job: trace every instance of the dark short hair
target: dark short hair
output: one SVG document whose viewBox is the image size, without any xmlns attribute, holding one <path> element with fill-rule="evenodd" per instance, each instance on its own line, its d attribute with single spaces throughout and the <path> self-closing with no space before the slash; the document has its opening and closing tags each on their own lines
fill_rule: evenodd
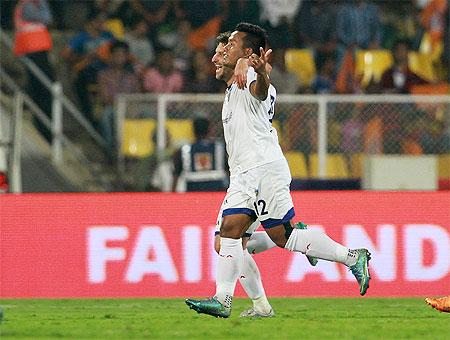
<svg viewBox="0 0 450 340">
<path fill-rule="evenodd" d="M 131 28 L 134 29 L 140 24 L 142 23 L 140 22 L 144 22 L 147 23 L 147 21 L 143 16 L 139 15 L 137 15 L 133 20 L 133 22 L 131 24 Z M 147 25 L 148 27 L 148 24 Z"/>
<path fill-rule="evenodd" d="M 259 54 L 260 47 L 265 49 L 267 46 L 267 31 L 260 27 L 260 26 L 248 23 L 243 22 L 238 24 L 235 28 L 236 31 L 243 32 L 247 34 L 243 39 L 243 47 L 252 49 L 253 53 Z"/>
<path fill-rule="evenodd" d="M 216 43 L 218 44 L 222 43 L 223 44 L 227 44 L 228 42 L 229 36 L 230 38 L 231 33 L 230 31 L 226 31 L 219 34 L 216 38 Z"/>
<path fill-rule="evenodd" d="M 406 45 L 406 46 L 409 50 L 411 47 L 411 43 L 409 39 L 403 38 L 398 38 L 394 43 L 393 47 L 394 49 L 396 48 L 400 45 Z"/>
<path fill-rule="evenodd" d="M 127 43 L 123 41 L 117 40 L 113 42 L 110 47 L 110 53 L 112 53 L 115 51 L 119 49 L 123 49 L 127 52 L 129 52 L 129 47 L 128 43 Z"/>
<path fill-rule="evenodd" d="M 102 11 L 92 10 L 88 12 L 87 18 L 87 22 L 90 22 L 95 20 L 99 18 L 100 17 L 107 18 L 107 14 L 104 12 Z"/>
<path fill-rule="evenodd" d="M 206 118 L 202 117 L 198 117 L 194 119 L 193 124 L 194 129 L 194 133 L 197 138 L 204 138 L 208 135 L 209 127 L 209 120 Z"/>
</svg>

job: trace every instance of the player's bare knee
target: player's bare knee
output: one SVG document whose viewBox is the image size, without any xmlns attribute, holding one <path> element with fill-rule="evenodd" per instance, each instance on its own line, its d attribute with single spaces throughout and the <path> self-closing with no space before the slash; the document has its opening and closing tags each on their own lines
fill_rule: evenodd
<svg viewBox="0 0 450 340">
<path fill-rule="evenodd" d="M 241 235 L 240 228 L 236 226 L 236 224 L 231 221 L 227 221 L 224 219 L 221 226 L 220 231 L 220 236 L 223 237 L 228 238 L 237 239 L 241 238 Z"/>
</svg>

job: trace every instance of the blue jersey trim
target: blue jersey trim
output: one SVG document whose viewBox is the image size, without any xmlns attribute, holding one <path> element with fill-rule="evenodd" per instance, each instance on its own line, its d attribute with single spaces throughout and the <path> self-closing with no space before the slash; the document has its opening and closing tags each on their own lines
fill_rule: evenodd
<svg viewBox="0 0 450 340">
<path fill-rule="evenodd" d="M 295 211 L 293 207 L 285 214 L 285 216 L 281 219 L 272 219 L 270 218 L 261 222 L 262 226 L 266 229 L 274 227 L 280 225 L 289 221 L 295 216 Z"/>
<path fill-rule="evenodd" d="M 257 217 L 255 212 L 251 209 L 247 208 L 231 208 L 223 210 L 222 217 L 230 215 L 239 214 L 244 214 L 249 216 L 256 220 Z"/>
<path fill-rule="evenodd" d="M 215 231 L 214 235 L 216 236 L 220 234 L 220 231 Z"/>
</svg>

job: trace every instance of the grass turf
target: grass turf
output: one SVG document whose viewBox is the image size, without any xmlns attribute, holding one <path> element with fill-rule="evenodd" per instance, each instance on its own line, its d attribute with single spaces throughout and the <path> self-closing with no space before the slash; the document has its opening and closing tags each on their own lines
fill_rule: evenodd
<svg viewBox="0 0 450 340">
<path fill-rule="evenodd" d="M 394 339 L 402 338 L 423 339 L 427 338 L 442 339 L 450 337 L 450 314 L 440 313 L 425 305 L 423 299 L 327 298 L 274 298 L 270 300 L 276 312 L 276 317 L 271 319 L 243 319 L 238 317 L 241 311 L 251 305 L 247 299 L 235 299 L 232 316 L 228 319 L 218 319 L 189 310 L 182 299 L 39 299 L 8 299 L 0 300 L 0 306 L 4 312 L 3 321 L 0 325 L 0 338 L 48 338 L 63 337 L 80 339 L 99 338 L 157 338 L 164 339 L 176 337 L 183 338 L 192 338 L 290 339 L 298 338 L 307 339 Z"/>
</svg>

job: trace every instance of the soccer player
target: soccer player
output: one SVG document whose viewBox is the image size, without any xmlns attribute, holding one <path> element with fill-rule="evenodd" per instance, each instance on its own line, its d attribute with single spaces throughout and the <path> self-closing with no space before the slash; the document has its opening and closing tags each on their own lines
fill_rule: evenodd
<svg viewBox="0 0 450 340">
<path fill-rule="evenodd" d="M 433 307 L 435 309 L 441 312 L 445 312 L 450 313 L 450 295 L 445 297 L 439 298 L 427 298 L 425 299 L 426 303 Z"/>
<path fill-rule="evenodd" d="M 253 307 L 241 313 L 241 317 L 270 317 L 274 316 L 274 311 L 267 299 L 261 279 L 259 270 L 253 258 L 246 249 L 249 238 L 259 226 L 259 221 L 255 221 L 246 233 L 242 239 L 243 253 L 243 262 L 241 274 L 239 276 L 239 280 L 246 293 L 253 302 Z M 216 67 L 216 79 L 227 81 L 233 77 L 234 69 L 223 66 L 224 48 L 228 41 L 230 32 L 226 32 L 220 34 L 217 38 L 217 46 L 212 61 Z M 214 246 L 217 253 L 220 254 L 220 226 L 222 218 L 220 210 L 217 221 Z M 265 240 L 265 243 L 259 242 L 261 246 L 265 248 L 264 250 L 269 249 L 276 246 L 269 238 L 261 237 L 257 240 Z"/>
<path fill-rule="evenodd" d="M 260 223 L 258 218 L 243 235 L 242 241 L 244 252 L 244 259 L 243 270 L 239 278 L 240 282 L 248 296 L 253 300 L 253 307 L 240 313 L 240 317 L 270 317 L 274 316 L 274 312 L 268 301 L 263 287 L 259 270 L 250 253 L 256 254 L 277 246 L 264 231 L 254 231 L 259 227 Z M 223 66 L 223 58 L 226 45 L 231 32 L 223 32 L 217 38 L 217 46 L 212 61 L 216 68 L 216 79 L 228 82 L 235 72 L 233 68 Z M 217 222 L 215 236 L 215 249 L 218 254 L 220 251 L 220 226 L 222 218 L 222 210 L 220 210 Z M 307 256 L 309 263 L 314 266 L 318 263 L 317 259 Z M 248 64 L 242 64 L 243 69 L 239 71 L 246 75 L 248 68 Z M 298 223 L 297 227 L 302 228 L 307 228 L 306 224 Z M 267 63 L 267 69 L 270 73 L 271 66 Z"/>
<path fill-rule="evenodd" d="M 224 65 L 236 69 L 246 62 L 249 66 L 245 84 L 237 77 L 233 77 L 229 80 L 222 111 L 222 119 L 230 169 L 230 185 L 222 205 L 222 219 L 220 227 L 221 244 L 217 266 L 216 295 L 209 299 L 201 300 L 187 299 L 185 304 L 198 312 L 220 317 L 229 317 L 231 313 L 232 298 L 237 280 L 242 270 L 244 253 L 241 238 L 244 233 L 258 217 L 268 235 L 277 246 L 325 260 L 339 262 L 348 266 L 358 281 L 361 295 L 365 294 L 368 287 L 370 278 L 368 266 L 370 255 L 367 249 L 351 250 L 334 241 L 325 234 L 316 230 L 299 229 L 292 225 L 291 221 L 295 214 L 289 187 L 291 181 L 291 177 L 288 165 L 279 145 L 276 131 L 271 125 L 276 97 L 276 90 L 270 83 L 266 67 L 271 50 L 266 50 L 267 33 L 258 26 L 246 23 L 240 23 L 231 35 L 225 48 Z"/>
<path fill-rule="evenodd" d="M 255 231 L 259 226 L 259 220 L 256 220 L 246 232 L 242 239 L 242 243 L 244 251 L 244 261 L 241 275 L 239 276 L 239 280 L 244 289 L 253 302 L 253 307 L 241 313 L 241 317 L 270 317 L 274 315 L 273 310 L 268 301 L 263 287 L 259 270 L 255 262 L 249 253 L 259 253 L 268 249 L 275 247 L 276 245 L 265 232 Z M 217 38 L 217 46 L 212 61 L 216 67 L 216 78 L 226 82 L 233 77 L 234 69 L 223 65 L 224 48 L 228 41 L 230 32 L 226 32 L 220 34 Z M 220 228 L 222 217 L 222 210 L 220 210 L 217 221 L 215 237 L 215 249 L 218 254 L 220 251 Z M 313 258 L 309 258 L 310 264 L 316 265 L 317 259 Z M 247 72 L 248 67 L 245 63 L 243 72 Z"/>
</svg>

